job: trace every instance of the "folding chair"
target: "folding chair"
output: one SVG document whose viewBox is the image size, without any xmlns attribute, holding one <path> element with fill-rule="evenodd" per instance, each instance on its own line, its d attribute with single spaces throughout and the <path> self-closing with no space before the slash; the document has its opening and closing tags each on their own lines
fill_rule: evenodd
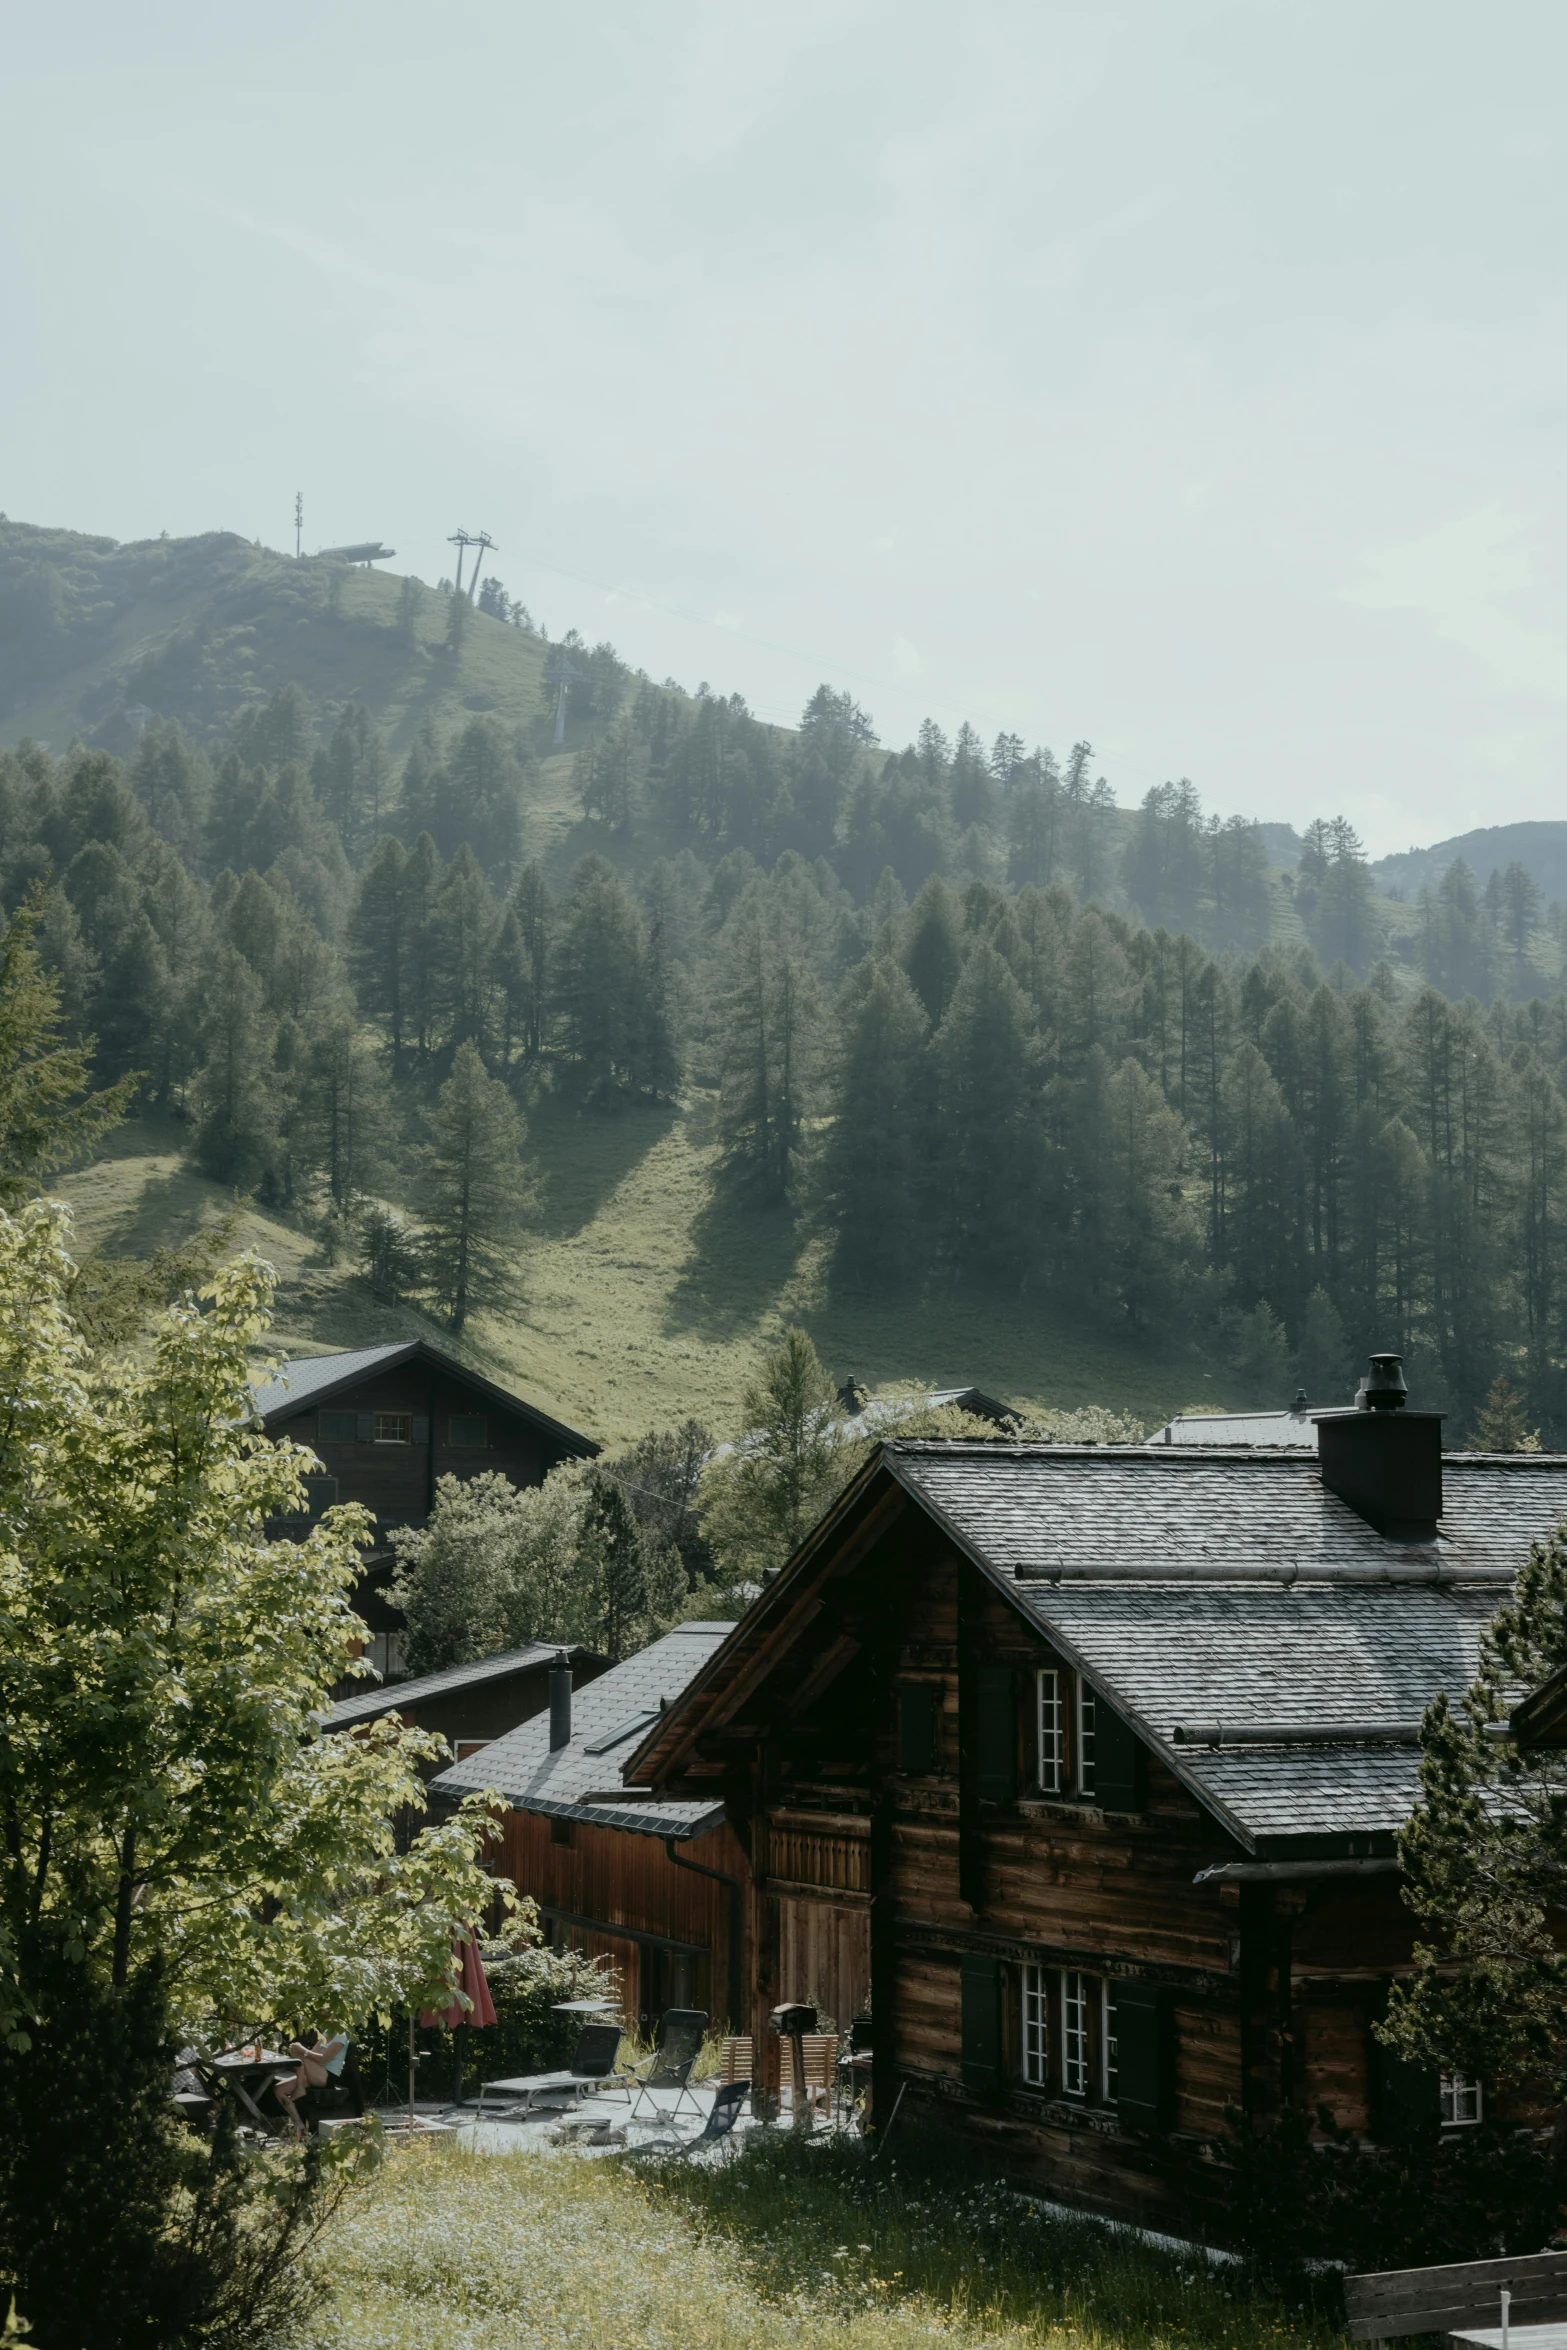
<svg viewBox="0 0 1567 2350">
<path fill-rule="evenodd" d="M 630 2151 L 637 2157 L 653 2152 L 672 2148 L 683 2158 L 728 2136 L 737 2123 L 742 2106 L 751 2088 L 749 2077 L 725 2082 L 717 2091 L 701 2132 L 689 2140 L 683 2141 L 671 2134 L 651 2140 Z"/>
<path fill-rule="evenodd" d="M 481 2082 L 477 2119 L 483 2120 L 485 2099 L 492 2093 L 509 2098 L 520 2099 L 523 2113 L 531 2112 L 535 2098 L 544 2097 L 553 2103 L 570 2102 L 616 2079 L 616 2061 L 622 2035 L 619 2022 L 590 2024 L 581 2032 L 567 2068 L 553 2072 Z"/>
<path fill-rule="evenodd" d="M 667 2118 L 673 2119 L 687 2099 L 700 2116 L 701 2108 L 689 2088 L 690 2075 L 705 2042 L 709 2019 L 707 2012 L 671 2009 L 660 2019 L 653 2053 L 629 2070 L 636 2084 L 636 2095 L 627 2122 L 636 2120 L 644 2100 L 653 2090 L 673 2088 L 677 2096 Z M 662 2116 L 655 2097 L 653 2107 Z"/>
</svg>

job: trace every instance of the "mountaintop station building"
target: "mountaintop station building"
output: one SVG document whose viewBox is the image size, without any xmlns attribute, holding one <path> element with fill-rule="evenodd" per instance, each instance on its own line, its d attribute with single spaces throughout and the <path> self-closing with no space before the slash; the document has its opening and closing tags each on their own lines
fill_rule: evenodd
<svg viewBox="0 0 1567 2350">
<path fill-rule="evenodd" d="M 340 1353 L 290 1359 L 252 1391 L 254 1404 L 269 1438 L 288 1438 L 315 1450 L 323 1473 L 306 1480 L 307 1514 L 269 1522 L 267 1532 L 275 1539 L 301 1539 L 319 1512 L 341 1501 L 363 1503 L 376 1519 L 376 1534 L 354 1602 L 372 1632 L 372 1660 L 385 1676 L 396 1672 L 403 1619 L 384 1597 L 396 1563 L 386 1538 L 392 1528 L 423 1525 L 433 1507 L 437 1478 L 498 1471 L 519 1487 L 539 1485 L 562 1460 L 595 1458 L 601 1448 L 591 1438 L 567 1426 L 422 1339 Z"/>
<path fill-rule="evenodd" d="M 1396 1358 L 1375 1358 L 1355 1409 L 1314 1414 L 1317 1447 L 888 1442 L 626 1755 L 625 1794 L 722 1813 L 744 1866 L 745 1998 L 733 2020 L 767 2050 L 766 2015 L 781 2001 L 814 1997 L 843 2023 L 873 1990 L 876 2099 L 885 2113 L 898 2089 L 1047 2192 L 1118 2216 L 1223 2237 L 1224 2166 L 1207 2157 L 1235 2108 L 1263 2120 L 1292 2105 L 1376 2136 L 1468 2126 L 1486 2111 L 1486 2083 L 1429 2077 L 1390 2061 L 1373 2033 L 1392 1979 L 1410 1964 L 1413 1919 L 1400 1901 L 1395 1839 L 1417 1796 L 1419 1719 L 1439 1689 L 1457 1697 L 1474 1675 L 1479 1639 L 1529 1550 L 1567 1514 L 1567 1457 L 1442 1455 L 1439 1415 L 1407 1412 Z"/>
</svg>

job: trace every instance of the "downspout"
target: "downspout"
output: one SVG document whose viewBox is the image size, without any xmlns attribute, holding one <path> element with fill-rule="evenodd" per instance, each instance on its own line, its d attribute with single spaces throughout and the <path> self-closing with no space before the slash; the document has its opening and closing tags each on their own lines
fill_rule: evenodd
<svg viewBox="0 0 1567 2350">
<path fill-rule="evenodd" d="M 692 1861 L 682 1855 L 673 1837 L 664 1837 L 664 1848 L 671 1864 L 729 1887 L 731 1908 L 729 2004 L 729 2021 L 733 2024 L 744 2012 L 742 2003 L 742 1974 L 744 1886 L 742 1880 L 735 1876 Z"/>
</svg>

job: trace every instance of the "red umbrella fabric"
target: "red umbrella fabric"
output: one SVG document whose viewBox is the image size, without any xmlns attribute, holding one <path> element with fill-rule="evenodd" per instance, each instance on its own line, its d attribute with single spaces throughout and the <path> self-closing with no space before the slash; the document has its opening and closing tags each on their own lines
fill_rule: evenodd
<svg viewBox="0 0 1567 2350">
<path fill-rule="evenodd" d="M 464 2023 L 476 2027 L 492 2026 L 498 2020 L 477 1940 L 471 1929 L 461 1929 L 454 1944 L 454 1954 L 460 1961 L 459 1991 L 470 2004 L 465 2008 L 462 1997 L 456 1996 L 445 2011 L 429 2009 L 421 2011 L 420 2027 L 453 2029 Z"/>
</svg>

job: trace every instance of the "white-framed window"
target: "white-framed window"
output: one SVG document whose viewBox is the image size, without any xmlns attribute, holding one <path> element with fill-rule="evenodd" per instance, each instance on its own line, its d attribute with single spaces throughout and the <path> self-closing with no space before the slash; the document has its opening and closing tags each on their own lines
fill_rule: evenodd
<svg viewBox="0 0 1567 2350">
<path fill-rule="evenodd" d="M 1483 2119 L 1483 2089 L 1479 2079 L 1456 2073 L 1439 2076 L 1440 2118 L 1442 2127 L 1459 2127 L 1479 2124 Z"/>
<path fill-rule="evenodd" d="M 1025 2083 L 1039 2087 L 1048 2086 L 1049 2038 L 1049 1991 L 1046 1971 L 1037 1965 L 1025 1965 L 1021 1971 L 1022 2010 L 1021 2023 L 1022 2072 Z"/>
<path fill-rule="evenodd" d="M 375 1413 L 374 1418 L 374 1441 L 379 1444 L 408 1444 L 411 1440 L 411 1418 L 409 1414 L 395 1413 Z"/>
<path fill-rule="evenodd" d="M 1101 1982 L 1100 2053 L 1101 2091 L 1104 2104 L 1114 2105 L 1118 2092 L 1118 2050 L 1117 2046 L 1115 1992 L 1113 1984 L 1107 1979 Z"/>
<path fill-rule="evenodd" d="M 1093 1692 L 1079 1675 L 1077 1683 L 1077 1706 L 1076 1777 L 1078 1794 L 1092 1798 L 1095 1786 L 1094 1760 L 1095 1750 L 1095 1701 Z"/>
<path fill-rule="evenodd" d="M 1057 1668 L 1042 1668 L 1036 1674 L 1037 1779 L 1041 1792 L 1058 1795 L 1062 1790 L 1065 1764 L 1065 1713 L 1062 1689 L 1062 1675 Z"/>
<path fill-rule="evenodd" d="M 1065 1971 L 1061 1979 L 1062 2017 L 1061 2052 L 1061 2086 L 1064 2094 L 1087 2098 L 1090 2086 L 1089 2071 L 1090 2056 L 1089 2025 L 1091 1978 L 1077 1971 Z"/>
</svg>

